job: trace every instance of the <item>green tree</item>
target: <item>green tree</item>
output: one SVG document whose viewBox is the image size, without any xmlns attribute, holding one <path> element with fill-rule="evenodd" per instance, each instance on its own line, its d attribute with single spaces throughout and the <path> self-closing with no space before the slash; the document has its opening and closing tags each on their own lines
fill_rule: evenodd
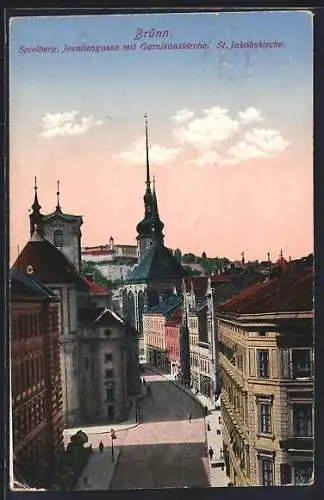
<svg viewBox="0 0 324 500">
<path fill-rule="evenodd" d="M 197 262 L 196 261 L 196 256 L 192 253 L 186 253 L 188 254 L 184 254 L 182 258 L 183 263 L 188 264 Z"/>
<path fill-rule="evenodd" d="M 74 445 L 82 447 L 84 446 L 84 444 L 88 442 L 88 436 L 81 430 L 79 430 L 76 434 L 72 435 L 70 439 L 70 442 Z"/>
<path fill-rule="evenodd" d="M 108 289 L 113 288 L 113 282 L 109 280 L 106 279 L 97 267 L 96 263 L 91 261 L 84 261 L 82 264 L 82 274 L 85 275 L 92 275 L 93 282 L 103 287 Z"/>
<path fill-rule="evenodd" d="M 184 265 L 183 267 L 189 276 L 200 276 L 202 274 L 199 270 L 191 268 L 192 267 L 188 265 Z"/>
</svg>

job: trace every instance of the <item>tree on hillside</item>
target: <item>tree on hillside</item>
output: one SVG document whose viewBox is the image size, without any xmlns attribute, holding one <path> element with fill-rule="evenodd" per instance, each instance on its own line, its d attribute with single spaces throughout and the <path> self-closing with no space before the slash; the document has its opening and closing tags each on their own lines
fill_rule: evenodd
<svg viewBox="0 0 324 500">
<path fill-rule="evenodd" d="M 112 288 L 116 286 L 116 284 L 105 278 L 102 274 L 97 268 L 95 263 L 90 261 L 85 261 L 83 262 L 82 263 L 82 274 L 85 275 L 92 275 L 92 278 L 93 282 L 103 287 L 108 289 Z"/>
<path fill-rule="evenodd" d="M 196 256 L 192 253 L 186 253 L 188 254 L 184 254 L 182 258 L 183 263 L 189 264 L 191 263 L 195 263 L 196 261 Z"/>
<path fill-rule="evenodd" d="M 201 271 L 192 268 L 188 265 L 184 265 L 183 267 L 189 276 L 200 276 L 202 274 Z"/>
</svg>

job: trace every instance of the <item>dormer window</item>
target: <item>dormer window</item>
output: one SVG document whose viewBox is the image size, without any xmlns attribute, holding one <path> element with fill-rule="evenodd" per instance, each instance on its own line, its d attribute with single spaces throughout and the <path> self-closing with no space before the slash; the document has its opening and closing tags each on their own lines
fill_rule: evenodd
<svg viewBox="0 0 324 500">
<path fill-rule="evenodd" d="M 56 230 L 55 229 L 53 236 L 54 246 L 59 247 L 59 248 L 63 247 L 63 234 L 62 230 L 58 230 L 60 229 Z"/>
</svg>

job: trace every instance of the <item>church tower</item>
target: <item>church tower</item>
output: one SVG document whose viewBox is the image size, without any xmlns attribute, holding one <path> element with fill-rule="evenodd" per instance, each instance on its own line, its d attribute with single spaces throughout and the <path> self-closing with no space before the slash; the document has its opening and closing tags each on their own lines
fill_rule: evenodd
<svg viewBox="0 0 324 500">
<path fill-rule="evenodd" d="M 50 214 L 43 216 L 44 237 L 60 250 L 76 268 L 79 273 L 81 270 L 81 238 L 82 234 L 80 229 L 83 223 L 82 216 L 68 214 L 63 212 L 60 203 L 60 199 L 59 180 L 57 183 L 57 203 L 55 211 Z"/>
<path fill-rule="evenodd" d="M 144 204 L 145 210 L 144 217 L 141 222 L 136 227 L 138 235 L 137 237 L 139 260 L 141 262 L 149 250 L 154 246 L 159 244 L 163 244 L 164 236 L 162 232 L 164 225 L 159 217 L 157 200 L 154 182 L 153 185 L 153 193 L 151 187 L 150 173 L 149 156 L 148 126 L 147 121 L 147 117 L 145 114 L 145 136 L 146 158 L 146 191 L 144 197 Z"/>
<path fill-rule="evenodd" d="M 44 235 L 43 216 L 40 211 L 41 207 L 38 200 L 37 187 L 37 178 L 35 177 L 34 191 L 35 191 L 34 197 L 34 201 L 32 207 L 32 212 L 29 216 L 30 222 L 30 237 L 32 236 L 34 232 L 35 226 L 37 226 L 37 230 L 41 237 L 45 236 Z"/>
</svg>

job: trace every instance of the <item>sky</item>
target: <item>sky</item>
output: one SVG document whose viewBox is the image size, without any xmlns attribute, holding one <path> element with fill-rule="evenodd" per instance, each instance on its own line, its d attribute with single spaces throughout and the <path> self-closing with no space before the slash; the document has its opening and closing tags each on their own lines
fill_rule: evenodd
<svg viewBox="0 0 324 500">
<path fill-rule="evenodd" d="M 63 211 L 83 216 L 82 246 L 106 245 L 111 235 L 118 244 L 136 244 L 136 226 L 144 214 L 145 169 L 144 114 L 148 116 L 150 167 L 155 179 L 161 220 L 165 223 L 165 245 L 200 255 L 204 250 L 209 257 L 224 256 L 236 261 L 244 250 L 246 260 L 266 260 L 268 251 L 274 261 L 282 250 L 286 257 L 298 258 L 313 251 L 313 60 L 312 17 L 308 12 L 267 12 L 127 15 L 17 18 L 11 20 L 9 65 L 10 79 L 10 251 L 12 262 L 29 239 L 29 211 L 33 201 L 35 175 L 43 214 L 52 212 L 56 205 L 56 184 L 60 180 L 60 201 Z M 273 46 L 244 46 L 250 43 L 268 42 Z"/>
</svg>

